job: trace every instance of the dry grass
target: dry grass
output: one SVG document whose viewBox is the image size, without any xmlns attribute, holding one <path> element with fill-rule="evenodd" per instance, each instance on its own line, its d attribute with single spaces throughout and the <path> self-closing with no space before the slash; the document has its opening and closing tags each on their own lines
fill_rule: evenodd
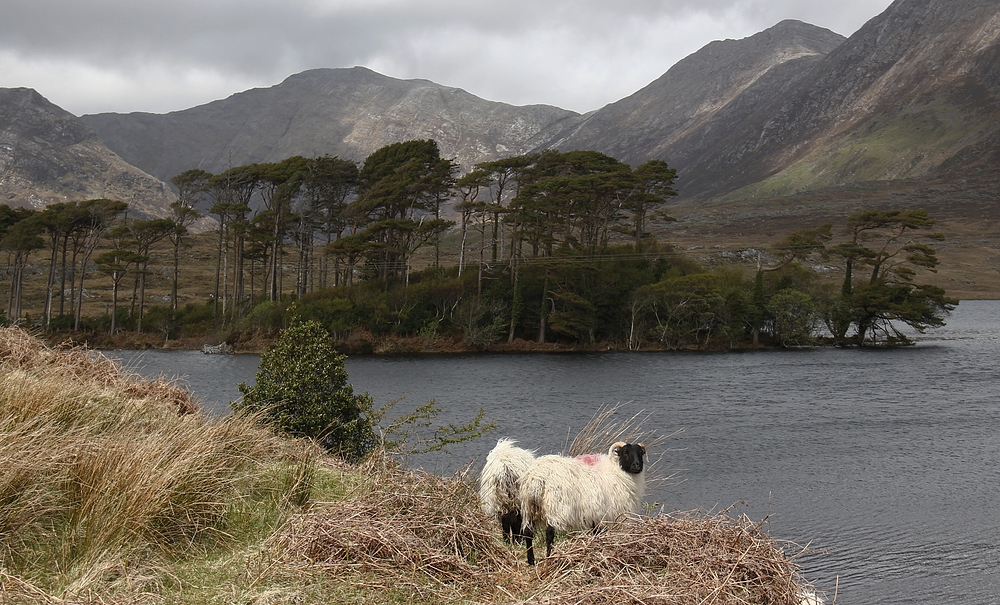
<svg viewBox="0 0 1000 605">
<path fill-rule="evenodd" d="M 630 523 L 622 523 L 596 535 L 586 535 L 568 543 L 543 562 L 541 577 L 550 581 L 532 602 L 552 604 L 626 603 L 697 604 L 798 604 L 809 589 L 782 547 L 746 517 L 734 518 L 722 515 L 708 517 L 693 513 L 638 518 Z"/>
<path fill-rule="evenodd" d="M 502 543 L 497 526 L 481 512 L 475 492 L 463 473 L 449 479 L 401 469 L 382 468 L 371 490 L 340 502 L 326 503 L 320 511 L 298 517 L 274 543 L 275 556 L 291 565 L 320 570 L 338 583 L 356 586 L 362 593 L 357 602 L 598 604 L 611 602 L 682 605 L 741 604 L 797 605 L 809 590 L 785 548 L 745 517 L 707 516 L 694 513 L 637 517 L 615 525 L 596 535 L 584 534 L 560 542 L 553 554 L 534 568 L 528 567 L 520 550 Z"/>
<path fill-rule="evenodd" d="M 661 435 L 653 429 L 644 428 L 651 414 L 641 410 L 628 417 L 618 418 L 625 406 L 623 403 L 609 406 L 602 406 L 598 411 L 579 432 L 570 444 L 566 455 L 573 456 L 596 452 L 605 452 L 614 443 L 621 441 L 629 443 L 642 443 L 648 451 L 663 445 L 671 435 Z"/>
<path fill-rule="evenodd" d="M 167 557 L 226 540 L 227 516 L 254 483 L 253 475 L 267 464 L 310 455 L 294 443 L 276 438 L 250 418 L 235 417 L 214 423 L 200 414 L 177 414 L 181 403 L 192 404 L 190 397 L 177 396 L 176 387 L 117 374 L 116 366 L 83 350 L 50 350 L 17 330 L 0 331 L 0 545 L 0 602 L 11 595 L 10 585 L 25 600 L 33 593 L 15 587 L 33 586 L 44 594 L 82 595 L 117 578 L 131 578 Z"/>
<path fill-rule="evenodd" d="M 462 602 L 470 599 L 481 600 L 493 593 L 500 578 L 508 575 L 516 565 L 517 555 L 504 546 L 495 530 L 480 509 L 477 495 L 462 475 L 452 478 L 443 478 L 417 471 L 405 471 L 380 464 L 377 470 L 371 466 L 366 471 L 375 475 L 371 489 L 343 501 L 324 504 L 320 511 L 299 517 L 276 542 L 275 548 L 285 560 L 294 564 L 314 566 L 340 580 L 376 591 L 402 592 L 430 602 Z"/>
<path fill-rule="evenodd" d="M 69 343 L 56 347 L 49 347 L 40 339 L 17 327 L 0 327 L 0 369 L 34 371 L 43 369 L 54 376 L 60 376 L 78 383 L 86 383 L 98 388 L 109 389 L 127 398 L 143 399 L 156 404 L 169 403 L 181 414 L 193 413 L 199 410 L 199 406 L 190 392 L 164 377 L 154 380 L 148 380 L 138 375 L 126 372 L 120 365 L 98 353 Z"/>
</svg>

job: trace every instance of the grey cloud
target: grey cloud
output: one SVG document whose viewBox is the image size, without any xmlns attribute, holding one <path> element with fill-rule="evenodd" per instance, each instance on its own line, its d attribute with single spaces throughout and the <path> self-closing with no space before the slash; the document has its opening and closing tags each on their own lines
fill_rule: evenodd
<svg viewBox="0 0 1000 605">
<path fill-rule="evenodd" d="M 197 0 L 152 1 L 7 0 L 0 26 L 0 51 L 29 60 L 85 65 L 125 78 L 155 66 L 157 72 L 179 75 L 193 71 L 223 74 L 230 79 L 268 85 L 308 68 L 386 65 L 400 71 L 389 76 L 433 79 L 499 100 L 563 103 L 574 94 L 580 99 L 572 109 L 589 110 L 602 99 L 600 90 L 583 91 L 584 86 L 609 88 L 598 81 L 600 73 L 640 73 L 652 80 L 678 59 L 716 38 L 750 35 L 785 18 L 796 18 L 848 34 L 887 6 L 890 0 L 842 0 L 837 3 L 791 0 L 545 0 L 476 1 L 430 0 Z M 564 94 L 547 101 L 540 97 L 548 86 Z M 643 69 L 609 62 L 645 62 Z M 713 31 L 685 31 L 709 23 Z M 654 23 L 664 30 L 649 30 Z M 1 79 L 0 86 L 15 85 Z"/>
</svg>

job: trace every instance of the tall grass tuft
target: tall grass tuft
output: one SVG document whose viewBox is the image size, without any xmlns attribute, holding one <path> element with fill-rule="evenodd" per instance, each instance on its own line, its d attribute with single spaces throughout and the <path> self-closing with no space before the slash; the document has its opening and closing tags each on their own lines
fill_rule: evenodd
<svg viewBox="0 0 1000 605">
<path fill-rule="evenodd" d="M 250 417 L 233 417 L 213 422 L 170 391 L 162 381 L 147 383 L 126 376 L 110 377 L 114 364 L 87 351 L 49 349 L 38 345 L 26 346 L 28 335 L 9 330 L 0 331 L 0 463 L 0 570 L 43 583 L 46 590 L 69 595 L 83 593 L 99 583 L 162 558 L 227 540 L 228 514 L 251 496 L 263 467 L 283 458 L 292 469 L 291 475 L 306 473 L 311 450 L 290 440 L 279 440 Z M 289 493 L 274 498 L 302 502 L 305 477 L 285 482 Z"/>
<path fill-rule="evenodd" d="M 198 412 L 199 406 L 189 391 L 162 377 L 155 380 L 148 380 L 136 374 L 127 372 L 117 363 L 93 351 L 74 346 L 69 342 L 54 348 L 50 347 L 24 330 L 14 327 L 0 328 L 0 369 L 45 370 L 54 374 L 101 388 L 108 388 L 126 397 L 153 400 L 172 405 L 182 414 Z"/>
</svg>

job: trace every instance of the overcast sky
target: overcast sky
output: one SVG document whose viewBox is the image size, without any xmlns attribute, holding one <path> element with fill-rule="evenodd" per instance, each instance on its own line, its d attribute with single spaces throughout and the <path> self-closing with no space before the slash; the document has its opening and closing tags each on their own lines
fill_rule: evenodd
<svg viewBox="0 0 1000 605">
<path fill-rule="evenodd" d="M 848 36 L 889 5 L 889 0 L 455 0 L 4 0 L 0 21 L 0 87 L 30 87 L 73 114 L 144 111 L 160 113 L 194 107 L 250 88 L 271 86 L 296 73 L 312 68 L 365 66 L 390 77 L 424 79 L 459 88 L 486 99 L 519 105 L 545 103 L 580 112 L 597 109 L 635 92 L 667 71 L 674 63 L 714 40 L 746 37 L 786 19 L 798 19 Z"/>
</svg>

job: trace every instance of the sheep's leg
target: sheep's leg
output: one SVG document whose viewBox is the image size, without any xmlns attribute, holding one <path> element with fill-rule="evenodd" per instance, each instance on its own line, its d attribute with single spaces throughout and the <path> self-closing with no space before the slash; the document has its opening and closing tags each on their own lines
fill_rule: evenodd
<svg viewBox="0 0 1000 605">
<path fill-rule="evenodd" d="M 511 511 L 503 514 L 501 518 L 503 537 L 504 541 L 509 544 L 513 543 L 515 538 L 518 534 L 518 530 L 521 521 L 519 513 L 515 511 Z"/>
<path fill-rule="evenodd" d="M 511 538 L 513 543 L 522 543 L 527 535 L 525 530 L 523 528 L 523 517 L 518 509 L 517 511 L 511 511 Z M 530 528 L 527 532 L 531 532 Z"/>
<path fill-rule="evenodd" d="M 555 535 L 555 531 L 554 526 L 548 525 L 546 529 L 546 557 L 551 556 L 551 553 Z"/>
<path fill-rule="evenodd" d="M 530 528 L 525 529 L 521 524 L 517 525 L 520 529 L 515 535 L 515 539 L 520 543 L 525 543 L 533 537 L 533 530 Z"/>
<path fill-rule="evenodd" d="M 532 566 L 535 565 L 535 559 L 533 547 L 533 540 L 531 535 L 525 536 L 526 549 L 527 563 Z"/>
</svg>

